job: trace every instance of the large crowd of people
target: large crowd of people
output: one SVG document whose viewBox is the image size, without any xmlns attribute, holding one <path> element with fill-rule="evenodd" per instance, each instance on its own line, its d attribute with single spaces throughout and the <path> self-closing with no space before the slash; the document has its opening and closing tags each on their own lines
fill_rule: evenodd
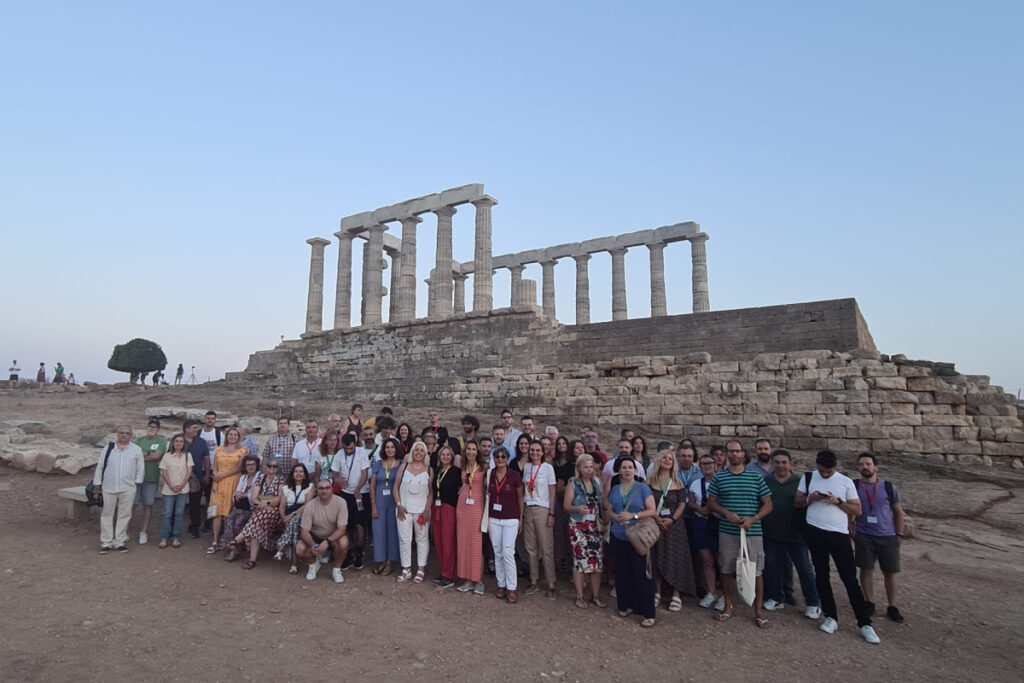
<svg viewBox="0 0 1024 683">
<path fill-rule="evenodd" d="M 476 595 L 486 594 L 485 572 L 494 577 L 494 596 L 512 605 L 531 595 L 557 599 L 557 573 L 571 574 L 576 609 L 607 608 L 603 592 L 615 600 L 620 617 L 637 616 L 644 627 L 655 626 L 659 608 L 678 613 L 688 600 L 726 622 L 748 607 L 756 627 L 769 628 L 767 613 L 797 605 L 792 574 L 796 569 L 806 616 L 829 635 L 837 630 L 839 617 L 829 575 L 834 566 L 845 589 L 861 636 L 868 643 L 880 642 L 872 625 L 874 565 L 882 570 L 890 621 L 904 621 L 895 601 L 904 516 L 896 488 L 878 477 L 878 458 L 869 452 L 859 455 L 857 482 L 838 472 L 835 453 L 819 451 L 813 471 L 795 473 L 790 453 L 758 438 L 750 456 L 741 441 L 731 440 L 699 454 L 693 441 L 650 443 L 627 427 L 608 453 L 602 451 L 597 432 L 588 425 L 571 438 L 552 425 L 540 432 L 531 416 L 522 416 L 517 426 L 509 409 L 486 434 L 475 416 L 463 416 L 460 430 L 450 432 L 434 410 L 422 430 L 397 421 L 389 407 L 364 422 L 361 404 L 354 405 L 347 418 L 332 414 L 323 426 L 311 418 L 297 437 L 284 417 L 260 450 L 247 423 L 218 430 L 212 410 L 203 421 L 185 420 L 183 431 L 165 440 L 159 420 L 150 419 L 145 436 L 132 441 L 133 429 L 123 425 L 101 455 L 92 484 L 103 500 L 99 553 L 128 552 L 128 523 L 136 504 L 144 511 L 138 544 L 146 544 L 158 488 L 164 505 L 158 547 L 180 548 L 186 531 L 194 540 L 209 532 L 208 555 L 221 553 L 228 563 L 246 555 L 245 570 L 270 557 L 312 582 L 326 564 L 335 583 L 344 583 L 346 570 L 362 570 L 372 557 L 372 574 L 414 584 L 426 582 L 431 551 L 436 557 L 435 587 Z M 738 599 L 738 561 L 753 563 L 755 579 L 742 575 Z"/>
</svg>

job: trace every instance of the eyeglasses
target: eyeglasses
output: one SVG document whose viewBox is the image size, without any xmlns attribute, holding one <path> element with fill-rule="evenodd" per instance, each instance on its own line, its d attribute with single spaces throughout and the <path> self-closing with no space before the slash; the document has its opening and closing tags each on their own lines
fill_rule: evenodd
<svg viewBox="0 0 1024 683">
<path fill-rule="evenodd" d="M 317 489 L 319 491 L 328 491 L 332 490 L 332 486 L 328 486 L 324 487 L 318 486 Z"/>
<path fill-rule="evenodd" d="M 493 457 L 497 460 L 500 459 L 508 459 L 509 456 L 506 454 L 498 454 Z"/>
<path fill-rule="evenodd" d="M 279 466 L 276 464 L 269 464 L 265 466 L 268 469 L 272 469 L 270 468 L 277 469 Z"/>
</svg>

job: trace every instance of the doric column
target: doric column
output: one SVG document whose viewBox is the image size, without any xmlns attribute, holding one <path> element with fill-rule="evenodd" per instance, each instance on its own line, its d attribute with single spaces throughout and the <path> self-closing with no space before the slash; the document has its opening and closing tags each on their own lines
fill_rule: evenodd
<svg viewBox="0 0 1024 683">
<path fill-rule="evenodd" d="M 541 261 L 542 273 L 542 311 L 544 315 L 554 318 L 556 313 L 554 275 L 556 260 Z"/>
<path fill-rule="evenodd" d="M 511 274 L 511 288 L 510 305 L 514 307 L 522 304 L 522 276 L 525 266 L 521 264 L 517 264 L 508 267 Z"/>
<path fill-rule="evenodd" d="M 612 261 L 612 320 L 625 320 L 627 317 L 627 306 L 624 257 L 629 249 L 622 247 L 610 250 Z"/>
<path fill-rule="evenodd" d="M 590 253 L 573 256 L 576 264 L 576 317 L 575 324 L 589 324 L 590 320 L 589 272 L 588 267 L 588 263 L 591 257 Z"/>
<path fill-rule="evenodd" d="M 429 273 L 429 277 L 423 280 L 427 287 L 428 298 L 427 303 L 427 317 L 433 319 L 437 318 L 437 302 L 435 286 L 436 280 L 436 268 L 432 268 Z"/>
<path fill-rule="evenodd" d="M 397 250 L 386 251 L 391 258 L 390 290 L 389 305 L 389 322 L 396 322 L 398 318 L 399 293 L 401 280 L 401 252 Z"/>
<path fill-rule="evenodd" d="M 465 313 L 465 283 L 468 277 L 467 274 L 458 273 L 453 275 L 454 283 L 454 293 L 453 310 L 454 314 L 461 314 Z"/>
<path fill-rule="evenodd" d="M 311 253 L 307 303 L 307 309 L 305 333 L 322 332 L 323 300 L 324 249 L 331 242 L 322 238 L 311 238 L 305 241 L 311 246 Z"/>
<path fill-rule="evenodd" d="M 416 216 L 408 216 L 400 219 L 402 228 L 401 257 L 402 272 L 400 276 L 400 281 L 398 309 L 398 319 L 402 321 L 414 320 L 416 316 L 416 227 L 423 220 Z"/>
<path fill-rule="evenodd" d="M 692 274 L 692 294 L 693 300 L 692 313 L 710 311 L 705 242 L 710 238 L 704 233 L 699 233 L 689 239 L 691 246 Z"/>
<path fill-rule="evenodd" d="M 476 207 L 475 226 L 474 276 L 474 283 L 473 312 L 489 312 L 493 307 L 492 229 L 491 207 L 498 203 L 488 195 L 471 203 Z"/>
<path fill-rule="evenodd" d="M 651 304 L 651 317 L 667 315 L 667 308 L 665 286 L 664 263 L 664 243 L 647 244 L 650 254 Z"/>
<path fill-rule="evenodd" d="M 384 224 L 379 224 L 368 227 L 369 236 L 365 248 L 363 283 L 363 297 L 364 301 L 362 322 L 363 326 L 380 324 L 382 320 L 383 272 L 383 235 L 387 228 Z"/>
<path fill-rule="evenodd" d="M 435 315 L 442 318 L 450 317 L 452 313 L 453 283 L 451 275 L 452 269 L 453 236 L 452 217 L 456 212 L 456 208 L 452 206 L 446 206 L 434 211 L 437 216 L 436 261 L 435 266 L 436 272 L 432 278 L 434 291 Z"/>
<path fill-rule="evenodd" d="M 339 247 L 336 288 L 334 323 L 334 329 L 348 329 L 351 325 L 352 265 L 352 247 L 354 235 L 346 231 L 339 231 L 333 234 L 339 239 Z"/>
</svg>

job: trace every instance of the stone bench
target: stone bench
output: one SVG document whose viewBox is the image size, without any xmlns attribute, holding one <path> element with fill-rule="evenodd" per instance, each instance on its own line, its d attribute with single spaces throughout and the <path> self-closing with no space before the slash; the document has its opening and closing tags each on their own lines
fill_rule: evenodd
<svg viewBox="0 0 1024 683">
<path fill-rule="evenodd" d="M 93 510 L 101 510 L 102 506 L 90 506 L 86 504 L 85 486 L 77 486 L 60 489 L 58 492 L 59 497 L 67 500 L 67 519 L 74 521 L 84 521 L 89 519 Z M 157 499 L 162 497 L 159 487 L 155 495 Z"/>
</svg>

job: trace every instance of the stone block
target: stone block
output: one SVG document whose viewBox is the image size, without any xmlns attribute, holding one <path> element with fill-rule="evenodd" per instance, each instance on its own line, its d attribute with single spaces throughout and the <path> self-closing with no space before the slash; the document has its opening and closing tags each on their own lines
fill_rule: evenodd
<svg viewBox="0 0 1024 683">
<path fill-rule="evenodd" d="M 846 436 L 846 427 L 841 425 L 828 425 L 824 426 L 817 426 L 812 428 L 812 436 L 816 437 L 835 438 L 841 438 Z"/>
<path fill-rule="evenodd" d="M 876 390 L 869 390 L 868 395 L 870 401 L 880 403 L 908 403 L 915 404 L 920 403 L 920 395 L 907 391 L 874 389 Z"/>
<path fill-rule="evenodd" d="M 953 413 L 952 407 L 948 404 L 942 404 L 938 405 L 921 405 L 917 406 L 916 411 L 918 414 L 925 415 L 952 415 Z"/>
<path fill-rule="evenodd" d="M 881 415 L 904 415 L 911 416 L 916 414 L 916 405 L 911 403 L 881 403 Z"/>
<path fill-rule="evenodd" d="M 908 365 L 902 365 L 898 367 L 899 375 L 905 378 L 913 378 L 930 377 L 932 374 L 928 368 Z"/>
<path fill-rule="evenodd" d="M 846 390 L 867 390 L 869 387 L 865 380 L 859 377 L 849 377 L 844 380 Z"/>
<path fill-rule="evenodd" d="M 973 454 L 962 454 L 957 456 L 957 461 L 960 465 L 973 466 L 980 466 L 985 464 L 982 458 Z"/>
<path fill-rule="evenodd" d="M 717 361 L 715 362 L 710 362 L 706 368 L 707 372 L 720 373 L 733 373 L 738 372 L 739 368 L 738 361 Z"/>
<path fill-rule="evenodd" d="M 837 438 L 829 438 L 827 441 L 827 448 L 839 453 L 846 452 L 858 453 L 871 450 L 872 446 L 871 440 L 863 439 Z"/>
<path fill-rule="evenodd" d="M 846 390 L 842 391 L 826 391 L 821 394 L 823 403 L 866 403 L 869 399 L 869 392 L 866 390 Z"/>
<path fill-rule="evenodd" d="M 937 377 L 917 377 L 907 379 L 907 388 L 911 391 L 950 391 L 956 388 L 952 385 Z"/>
<path fill-rule="evenodd" d="M 818 404 L 823 402 L 822 393 L 815 391 L 788 391 L 779 395 L 779 402 L 783 404 Z"/>
<path fill-rule="evenodd" d="M 981 443 L 983 454 L 995 457 L 1024 457 L 1024 444 L 1014 443 L 998 443 L 987 441 Z"/>
<path fill-rule="evenodd" d="M 37 456 L 37 451 L 16 451 L 12 460 L 12 464 L 14 468 L 28 472 L 35 471 Z"/>
<path fill-rule="evenodd" d="M 13 419 L 15 420 L 5 420 L 0 425 L 7 429 L 18 429 L 25 434 L 41 434 L 48 433 L 50 429 L 47 423 L 42 421 Z"/>
<path fill-rule="evenodd" d="M 54 471 L 58 456 L 54 453 L 46 451 L 42 451 L 37 454 L 35 465 L 35 471 L 42 473 L 50 473 Z"/>
<path fill-rule="evenodd" d="M 696 352 L 676 357 L 676 364 L 702 364 L 711 362 L 711 354 L 706 352 Z"/>
<path fill-rule="evenodd" d="M 934 398 L 936 404 L 952 404 L 957 405 L 966 403 L 966 399 L 965 395 L 957 391 L 934 391 Z"/>
<path fill-rule="evenodd" d="M 969 418 L 962 416 L 935 414 L 922 414 L 922 426 L 945 426 L 968 427 L 974 427 L 973 421 Z"/>
<path fill-rule="evenodd" d="M 847 388 L 846 380 L 842 378 L 832 377 L 826 377 L 813 380 L 814 384 L 813 388 L 820 391 L 833 390 L 843 390 Z"/>
</svg>

